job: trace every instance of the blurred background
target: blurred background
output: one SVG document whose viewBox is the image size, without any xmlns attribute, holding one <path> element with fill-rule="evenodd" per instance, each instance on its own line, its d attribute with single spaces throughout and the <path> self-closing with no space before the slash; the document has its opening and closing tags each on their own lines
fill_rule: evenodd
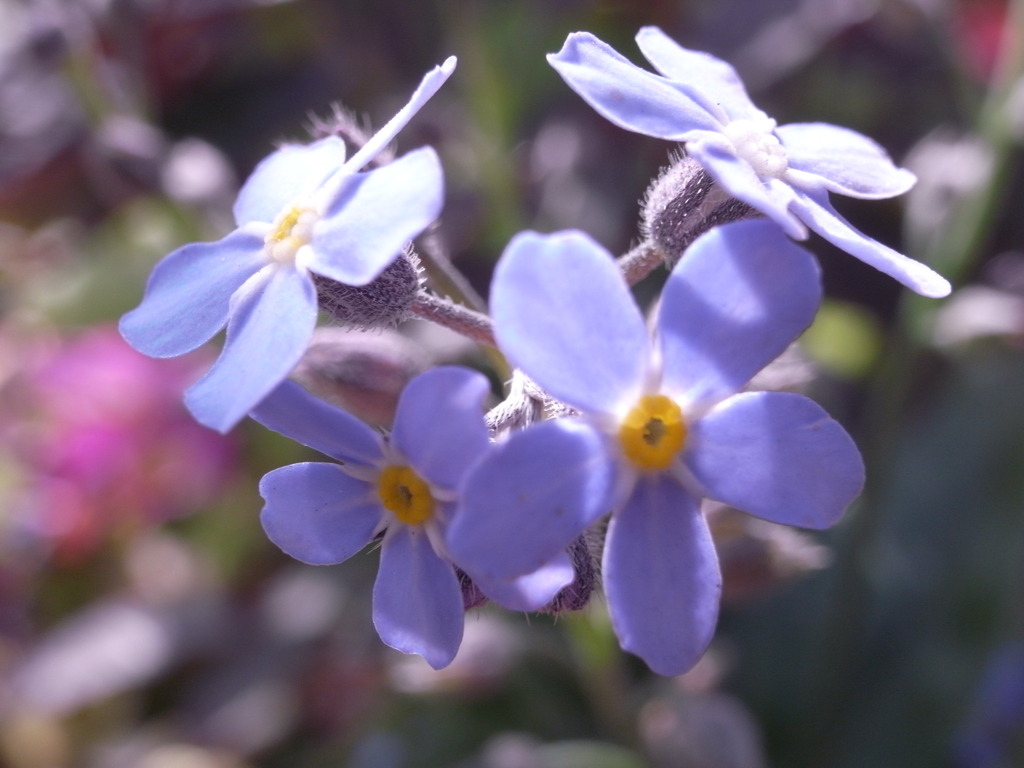
<svg viewBox="0 0 1024 768">
<path fill-rule="evenodd" d="M 1024 765 L 1024 201 L 1018 165 L 1024 120 L 1024 2 L 995 0 L 0 0 L 0 765 L 16 768 L 321 768 L 629 768 L 908 767 L 1007 768 Z M 340 102 L 369 126 L 381 126 L 405 101 L 423 73 L 452 53 L 460 58 L 453 77 L 398 139 L 400 152 L 432 143 L 445 163 L 447 198 L 441 231 L 459 266 L 485 295 L 492 266 L 511 234 L 579 227 L 619 254 L 637 240 L 637 203 L 673 147 L 614 128 L 569 90 L 544 60 L 572 30 L 590 30 L 639 63 L 632 35 L 648 23 L 736 64 L 757 104 L 781 122 L 826 121 L 867 133 L 920 176 L 919 186 L 901 200 L 834 202 L 859 228 L 944 272 L 959 289 L 941 303 L 902 295 L 897 284 L 819 239 L 808 242 L 823 262 L 828 300 L 801 347 L 772 369 L 763 386 L 801 389 L 820 401 L 856 438 L 868 461 L 869 487 L 835 530 L 814 537 L 710 508 L 725 573 L 725 600 L 717 639 L 696 670 L 677 679 L 660 679 L 616 647 L 600 596 L 577 615 L 521 617 L 485 607 L 469 614 L 460 656 L 442 673 L 382 646 L 371 629 L 369 600 L 376 555 L 321 569 L 294 563 L 267 542 L 258 523 L 261 474 L 310 454 L 251 423 L 223 438 L 193 423 L 181 405 L 181 392 L 212 360 L 216 347 L 176 360 L 150 361 L 127 348 L 116 332 L 116 318 L 137 304 L 152 264 L 180 244 L 225 236 L 237 186 L 279 140 L 300 140 Z M 301 368 L 306 381 L 374 423 L 386 424 L 403 382 L 426 366 L 451 360 L 487 369 L 487 359 L 468 342 L 413 322 L 396 332 L 324 331 Z"/>
</svg>

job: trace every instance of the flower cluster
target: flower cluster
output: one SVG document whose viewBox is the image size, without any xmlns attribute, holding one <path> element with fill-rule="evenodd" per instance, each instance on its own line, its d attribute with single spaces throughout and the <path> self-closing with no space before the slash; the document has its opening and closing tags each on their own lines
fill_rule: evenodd
<svg viewBox="0 0 1024 768">
<path fill-rule="evenodd" d="M 714 634 L 723 577 L 702 502 L 709 499 L 776 523 L 817 530 L 834 524 L 860 492 L 865 472 L 858 450 L 845 430 L 811 399 L 794 393 L 747 391 L 750 380 L 787 349 L 813 320 L 823 297 L 819 265 L 796 241 L 813 231 L 925 296 L 943 296 L 951 289 L 942 276 L 851 227 L 830 205 L 829 192 L 871 199 L 901 195 L 915 180 L 868 137 L 821 123 L 779 125 L 753 105 L 733 68 L 710 55 L 683 49 L 657 28 L 644 28 L 636 40 L 660 75 L 639 68 L 589 33 L 573 33 L 549 63 L 598 112 L 622 128 L 681 143 L 680 153 L 649 189 L 642 216 L 646 272 L 665 261 L 670 272 L 649 319 L 630 294 L 638 267 L 614 257 L 584 232 L 520 233 L 510 241 L 495 270 L 489 316 L 430 294 L 421 284 L 414 242 L 438 217 L 443 203 L 442 165 L 430 147 L 387 161 L 379 154 L 454 71 L 454 58 L 429 73 L 404 109 L 346 159 L 345 139 L 337 135 L 279 149 L 262 162 L 241 189 L 234 211 L 238 228 L 219 242 L 185 245 L 156 266 L 140 306 L 122 318 L 121 333 L 139 350 L 157 358 L 183 355 L 227 326 L 225 347 L 210 372 L 186 393 L 187 406 L 201 423 L 226 432 L 246 415 L 334 460 L 296 464 L 269 472 L 260 483 L 263 525 L 270 539 L 288 554 L 310 564 L 338 564 L 374 543 L 381 550 L 372 621 L 384 643 L 440 668 L 451 662 L 460 646 L 464 611 L 489 599 L 515 611 L 560 611 L 582 607 L 600 585 L 620 644 L 662 675 L 682 674 L 700 658 Z M 389 322 L 415 313 L 497 347 L 514 369 L 508 395 L 485 413 L 492 387 L 481 373 L 452 365 L 432 368 L 411 379 L 399 397 L 393 427 L 385 436 L 288 379 L 305 353 L 320 309 L 360 328 L 378 325 L 354 309 L 353 294 L 384 307 Z"/>
</svg>

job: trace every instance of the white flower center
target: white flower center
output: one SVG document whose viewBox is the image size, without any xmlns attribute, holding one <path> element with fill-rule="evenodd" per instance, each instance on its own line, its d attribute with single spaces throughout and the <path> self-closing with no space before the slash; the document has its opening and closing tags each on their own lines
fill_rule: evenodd
<svg viewBox="0 0 1024 768">
<path fill-rule="evenodd" d="M 788 169 L 788 160 L 786 151 L 774 132 L 776 121 L 764 116 L 756 119 L 744 119 L 734 120 L 725 126 L 724 133 L 733 145 L 737 157 L 748 162 L 759 177 L 781 178 Z"/>
<path fill-rule="evenodd" d="M 282 211 L 273 223 L 271 232 L 265 237 L 265 248 L 270 258 L 282 264 L 291 264 L 295 262 L 298 250 L 311 242 L 314 226 L 321 216 L 313 209 L 299 206 L 291 206 Z"/>
</svg>

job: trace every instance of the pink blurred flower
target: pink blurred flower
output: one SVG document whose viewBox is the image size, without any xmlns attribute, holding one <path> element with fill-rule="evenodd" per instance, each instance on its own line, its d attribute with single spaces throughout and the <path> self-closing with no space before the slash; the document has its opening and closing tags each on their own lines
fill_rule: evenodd
<svg viewBox="0 0 1024 768">
<path fill-rule="evenodd" d="M 220 489 L 230 476 L 234 461 L 233 442 L 195 423 L 180 403 L 180 389 L 196 377 L 206 361 L 194 355 L 175 361 L 154 361 L 130 349 L 113 326 L 99 326 L 40 351 L 41 341 L 29 342 L 22 358 L 28 361 L 8 382 L 0 408 L 6 445 L 13 448 L 15 465 L 22 478 L 16 496 L 16 524 L 35 538 L 50 542 L 58 559 L 74 562 L 89 555 L 109 537 L 192 512 Z"/>
<path fill-rule="evenodd" d="M 967 0 L 956 5 L 952 28 L 962 56 L 971 73 L 982 82 L 988 81 L 994 73 L 1000 50 L 1007 32 L 1007 3 L 1003 0 Z"/>
</svg>

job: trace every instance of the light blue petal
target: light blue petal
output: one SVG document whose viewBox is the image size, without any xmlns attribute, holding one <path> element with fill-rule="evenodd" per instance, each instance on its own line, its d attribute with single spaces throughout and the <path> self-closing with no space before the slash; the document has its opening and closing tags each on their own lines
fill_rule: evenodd
<svg viewBox="0 0 1024 768">
<path fill-rule="evenodd" d="M 441 64 L 426 74 L 406 105 L 390 120 L 362 147 L 352 156 L 347 164 L 349 171 L 357 171 L 366 165 L 384 149 L 437 91 L 450 76 L 456 67 L 457 60 L 455 56 L 450 56 Z"/>
<path fill-rule="evenodd" d="M 487 379 L 480 373 L 464 368 L 445 366 L 431 369 L 410 381 L 400 395 L 391 438 L 394 445 L 422 477 L 435 486 L 448 490 L 454 490 L 472 464 L 482 458 L 489 445 L 488 431 L 483 418 L 484 400 L 490 389 Z"/>
<path fill-rule="evenodd" d="M 284 146 L 271 154 L 259 163 L 243 185 L 234 205 L 234 214 L 237 225 L 253 222 L 272 223 L 284 209 L 316 191 L 326 180 L 343 166 L 345 158 L 345 144 L 338 136 L 329 136 L 307 145 L 294 144 Z"/>
<path fill-rule="evenodd" d="M 309 564 L 322 565 L 340 563 L 360 551 L 370 543 L 382 518 L 383 510 L 372 484 L 348 476 L 337 464 L 315 463 L 301 463 L 280 468 L 265 475 L 259 485 L 260 493 L 266 503 L 261 513 L 261 522 L 270 540 L 290 556 Z"/>
<path fill-rule="evenodd" d="M 352 415 L 315 397 L 294 381 L 286 380 L 276 387 L 250 413 L 251 417 L 268 428 L 346 464 L 369 466 L 377 465 L 382 456 L 381 440 L 377 432 Z"/>
<path fill-rule="evenodd" d="M 702 134 L 686 144 L 686 150 L 728 194 L 769 217 L 785 230 L 787 234 L 796 239 L 805 239 L 808 233 L 801 221 L 788 210 L 794 194 L 786 184 L 774 183 L 774 179 L 762 180 L 748 162 L 737 157 L 733 146 L 725 136 L 720 134 Z"/>
<path fill-rule="evenodd" d="M 828 199 L 828 193 L 824 190 L 814 192 L 798 190 L 798 194 L 791 206 L 792 210 L 816 232 L 837 246 L 873 267 L 890 276 L 917 293 L 927 297 L 940 298 L 948 295 L 952 289 L 948 281 L 929 267 L 902 254 L 880 243 L 858 231 L 834 210 Z"/>
<path fill-rule="evenodd" d="M 547 235 L 524 231 L 512 238 L 496 268 L 490 293 L 496 339 L 508 358 L 554 397 L 582 411 L 610 412 L 637 399 L 642 390 L 649 363 L 651 342 L 642 317 L 623 278 L 610 254 L 583 232 L 570 231 Z"/>
<path fill-rule="evenodd" d="M 232 298 L 226 343 L 220 356 L 209 372 L 186 392 L 185 403 L 196 419 L 208 427 L 225 432 L 236 424 L 288 375 L 303 355 L 316 323 L 317 301 L 315 288 L 309 275 L 286 266 L 270 265 L 264 272 L 255 274 Z"/>
<path fill-rule="evenodd" d="M 737 392 L 760 370 L 779 355 L 811 323 L 821 301 L 820 269 L 811 254 L 788 239 L 773 223 L 763 220 L 748 220 L 713 229 L 694 242 L 674 268 L 664 288 L 657 324 L 663 363 L 663 390 L 686 401 L 707 406 Z"/>
<path fill-rule="evenodd" d="M 722 581 L 715 548 L 698 500 L 690 495 L 671 477 L 663 473 L 641 478 L 627 504 L 613 515 L 608 531 L 603 558 L 604 586 L 613 627 L 623 649 L 641 657 L 655 673 L 668 676 L 686 672 L 698 661 L 712 639 L 716 625 Z"/>
<path fill-rule="evenodd" d="M 310 270 L 347 285 L 367 284 L 397 257 L 405 245 L 437 219 L 443 204 L 444 195 L 442 170 L 436 153 L 429 147 L 414 151 L 376 170 L 347 177 L 329 206 L 327 215 L 314 226 Z"/>
<path fill-rule="evenodd" d="M 819 178 L 822 185 L 831 192 L 864 199 L 882 199 L 904 194 L 916 183 L 916 177 L 911 171 L 896 166 L 882 147 L 869 138 L 857 132 L 839 126 L 823 123 L 801 123 L 779 126 L 775 132 L 786 148 L 790 168 L 809 173 Z"/>
<path fill-rule="evenodd" d="M 696 99 L 706 102 L 710 111 L 723 110 L 730 120 L 750 118 L 761 113 L 751 101 L 740 78 L 731 65 L 707 53 L 686 49 L 670 38 L 659 27 L 649 26 L 640 29 L 636 37 L 636 42 L 646 58 L 665 76 L 683 88 Z"/>
<path fill-rule="evenodd" d="M 447 544 L 452 558 L 469 572 L 491 580 L 508 580 L 533 572 L 559 555 L 580 532 L 610 509 L 616 468 L 610 459 L 603 435 L 575 419 L 544 422 L 514 434 L 496 445 L 470 473 L 463 487 L 460 503 L 447 532 Z"/>
<path fill-rule="evenodd" d="M 744 511 L 775 522 L 806 528 L 820 529 L 833 525 L 860 491 L 864 482 L 864 466 L 858 450 L 849 435 L 814 402 L 800 395 L 775 392 L 752 392 L 738 395 L 723 402 L 693 426 L 684 460 L 710 497 Z"/>
<path fill-rule="evenodd" d="M 565 587 L 569 586 L 574 581 L 575 572 L 566 552 L 561 552 L 550 562 L 531 574 L 509 581 L 494 580 L 475 575 L 470 575 L 486 596 L 509 610 L 518 611 L 534 611 L 548 604 Z"/>
<path fill-rule="evenodd" d="M 569 34 L 560 52 L 546 56 L 548 61 L 572 89 L 605 118 L 624 129 L 668 140 L 687 141 L 692 130 L 717 131 L 722 127 L 719 117 L 664 78 L 638 67 L 602 41 L 585 31 Z"/>
<path fill-rule="evenodd" d="M 381 551 L 379 571 L 373 590 L 373 623 L 384 644 L 403 652 L 419 654 L 435 669 L 443 668 L 451 662 L 460 646 L 463 632 L 463 603 L 461 590 L 452 565 L 436 555 L 422 527 L 398 526 L 386 535 Z"/>
<path fill-rule="evenodd" d="M 214 243 L 194 243 L 175 250 L 156 265 L 151 275 L 141 304 L 121 318 L 119 328 L 126 341 L 137 350 L 151 357 L 174 357 L 191 351 L 210 339 L 227 321 L 231 295 L 249 278 L 267 264 L 262 236 L 247 229 L 241 229 Z"/>
</svg>

